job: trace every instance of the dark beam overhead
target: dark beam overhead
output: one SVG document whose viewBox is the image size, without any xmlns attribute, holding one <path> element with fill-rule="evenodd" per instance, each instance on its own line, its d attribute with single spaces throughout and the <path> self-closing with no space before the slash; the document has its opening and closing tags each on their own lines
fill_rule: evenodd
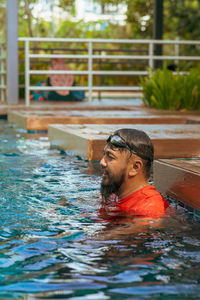
<svg viewBox="0 0 200 300">
<path fill-rule="evenodd" d="M 163 0 L 154 0 L 154 20 L 153 35 L 153 39 L 160 40 L 162 40 L 163 34 Z M 154 52 L 155 55 L 162 55 L 162 45 L 160 44 L 161 45 L 157 44 L 159 45 L 155 45 Z M 157 68 L 162 68 L 162 61 L 158 61 L 160 60 L 156 61 L 155 62 L 154 67 Z"/>
</svg>

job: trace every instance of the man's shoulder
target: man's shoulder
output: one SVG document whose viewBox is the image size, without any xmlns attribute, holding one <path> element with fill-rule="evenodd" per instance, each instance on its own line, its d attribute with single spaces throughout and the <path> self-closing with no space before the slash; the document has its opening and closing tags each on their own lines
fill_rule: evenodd
<svg viewBox="0 0 200 300">
<path fill-rule="evenodd" d="M 167 205 L 168 207 L 168 203 L 166 199 L 158 192 L 154 186 L 148 185 L 142 190 L 143 198 L 141 196 L 141 201 L 142 199 L 147 205 L 147 203 L 152 206 L 162 205 L 161 206 L 161 208 L 163 204 L 165 208 Z"/>
<path fill-rule="evenodd" d="M 149 184 L 150 185 L 147 185 L 140 190 L 139 190 L 141 193 L 142 194 L 145 196 L 150 196 L 148 197 L 155 196 L 160 196 L 162 197 L 160 193 L 157 191 L 155 187 Z"/>
<path fill-rule="evenodd" d="M 159 216 L 163 214 L 169 205 L 168 203 L 160 193 L 156 190 L 154 186 L 148 185 L 143 188 L 135 193 L 133 193 L 129 199 L 128 203 L 126 203 L 126 208 L 131 212 L 132 212 L 137 215 L 154 216 Z"/>
</svg>

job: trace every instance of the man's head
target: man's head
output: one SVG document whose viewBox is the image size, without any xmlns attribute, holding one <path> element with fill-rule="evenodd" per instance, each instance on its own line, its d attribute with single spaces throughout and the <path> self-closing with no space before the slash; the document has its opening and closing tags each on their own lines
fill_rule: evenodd
<svg viewBox="0 0 200 300">
<path fill-rule="evenodd" d="M 102 176 L 101 191 L 102 195 L 106 197 L 113 193 L 120 194 L 122 190 L 126 189 L 129 184 L 134 182 L 137 183 L 137 179 L 140 179 L 139 183 L 140 182 L 150 179 L 149 178 L 154 155 L 154 151 L 152 143 L 150 139 L 146 133 L 142 131 L 128 128 L 124 128 L 116 131 L 107 139 L 107 144 L 104 150 L 104 155 L 100 163 L 104 171 L 103 178 Z"/>
</svg>

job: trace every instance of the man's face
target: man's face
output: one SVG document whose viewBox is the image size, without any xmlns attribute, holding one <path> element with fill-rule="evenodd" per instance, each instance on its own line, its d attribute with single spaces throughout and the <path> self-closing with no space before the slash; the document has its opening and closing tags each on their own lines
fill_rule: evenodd
<svg viewBox="0 0 200 300">
<path fill-rule="evenodd" d="M 125 151 L 121 152 L 116 147 L 113 151 L 108 145 L 105 146 L 103 158 L 101 159 L 100 164 L 103 170 L 102 180 L 101 185 L 101 192 L 102 196 L 106 199 L 107 198 L 113 193 L 118 194 L 123 183 L 125 182 L 127 174 L 127 163 L 128 165 L 127 152 Z"/>
</svg>

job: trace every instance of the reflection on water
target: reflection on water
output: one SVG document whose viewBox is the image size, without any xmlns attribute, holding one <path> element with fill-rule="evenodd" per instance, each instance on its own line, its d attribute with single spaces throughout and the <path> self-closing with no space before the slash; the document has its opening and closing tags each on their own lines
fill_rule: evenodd
<svg viewBox="0 0 200 300">
<path fill-rule="evenodd" d="M 142 224 L 141 220 L 129 220 L 112 223 L 105 222 L 98 218 L 100 174 L 97 163 L 92 164 L 78 158 L 62 154 L 55 150 L 50 149 L 48 139 L 30 140 L 23 138 L 20 131 L 3 122 L 0 125 L 0 180 L 1 184 L 0 197 L 1 214 L 0 219 L 0 299 L 96 299 L 198 299 L 200 291 L 200 252 L 199 223 L 195 219 L 191 218 L 180 212 L 164 220 L 161 226 L 154 223 Z"/>
</svg>

